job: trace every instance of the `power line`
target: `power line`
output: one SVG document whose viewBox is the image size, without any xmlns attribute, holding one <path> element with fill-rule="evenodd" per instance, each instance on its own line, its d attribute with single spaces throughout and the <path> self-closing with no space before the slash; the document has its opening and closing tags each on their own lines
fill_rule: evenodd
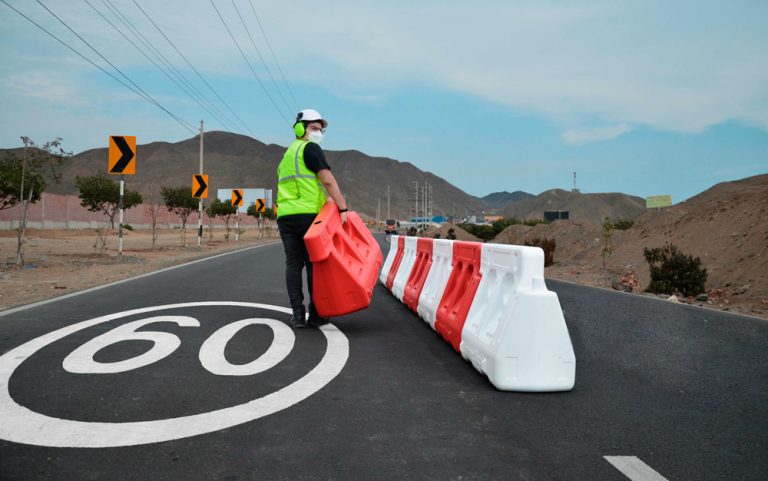
<svg viewBox="0 0 768 481">
<path fill-rule="evenodd" d="M 195 132 L 182 122 L 183 121 L 156 102 L 148 99 L 141 93 L 115 76 L 111 73 L 82 54 L 52 33 L 11 5 L 5 0 L 0 0 L 4 4 L 31 23 L 50 36 L 77 55 L 119 83 L 143 98 L 149 101 L 169 115 L 180 124 L 180 125 L 194 134 Z"/>
<path fill-rule="evenodd" d="M 86 4 L 100 16 L 105 21 L 137 50 L 170 80 L 202 108 L 211 115 L 218 119 L 223 124 L 228 128 L 231 129 L 227 122 L 212 111 L 190 92 L 188 88 L 178 82 L 174 77 L 170 75 L 166 69 L 161 66 L 137 45 L 120 29 L 115 25 L 99 10 L 88 0 L 84 0 Z"/>
<path fill-rule="evenodd" d="M 160 50 L 153 45 L 152 41 L 148 39 L 121 10 L 109 0 L 101 0 L 103 4 L 109 8 L 112 12 L 148 49 L 158 60 L 162 63 L 183 83 L 193 92 L 211 107 L 219 116 L 224 117 L 226 116 L 218 107 L 215 103 L 212 102 L 191 82 L 187 78 Z"/>
<path fill-rule="evenodd" d="M 132 21 L 125 15 L 109 0 L 101 0 L 103 5 L 112 12 L 115 17 L 142 42 L 151 54 L 161 63 L 173 73 L 176 78 L 184 84 L 201 99 L 207 103 L 210 107 L 220 115 L 223 116 L 220 110 L 191 83 L 163 54 L 153 45 L 151 41 L 144 36 L 134 25 Z"/>
<path fill-rule="evenodd" d="M 246 131 L 253 133 L 247 126 L 243 120 L 239 117 L 216 91 L 184 55 L 166 35 L 162 30 L 139 4 L 136 0 L 133 0 L 133 2 L 145 16 L 155 27 L 172 47 L 209 89 L 225 106 L 233 116 L 237 118 L 244 127 Z"/>
<path fill-rule="evenodd" d="M 143 93 L 146 99 L 164 110 L 171 115 L 181 123 L 184 121 L 168 111 L 163 107 L 138 85 L 105 57 L 101 53 L 74 30 L 44 4 L 40 0 L 36 0 L 40 5 L 69 30 L 82 41 L 102 59 L 106 62 L 116 71 L 126 79 L 126 80 Z M 190 126 L 193 124 L 186 123 Z M 189 129 L 193 132 L 195 130 Z"/>
<path fill-rule="evenodd" d="M 289 112 L 292 110 L 291 106 L 287 102 L 275 80 L 257 45 L 236 5 L 234 0 L 231 0 L 233 6 L 250 40 L 269 76 L 279 95 L 285 104 Z"/>
<path fill-rule="evenodd" d="M 243 58 L 249 67 L 254 77 L 265 93 L 276 110 L 287 124 L 291 123 L 285 116 L 261 81 L 239 45 L 224 19 L 213 1 L 214 0 L 210 0 L 210 2 L 219 17 Z"/>
<path fill-rule="evenodd" d="M 258 24 L 261 31 L 265 39 L 269 49 L 281 75 L 286 87 L 296 106 L 297 111 L 300 107 L 299 103 L 296 99 L 284 74 L 276 56 L 266 33 L 263 27 L 257 14 L 252 0 L 249 0 L 250 5 Z"/>
</svg>

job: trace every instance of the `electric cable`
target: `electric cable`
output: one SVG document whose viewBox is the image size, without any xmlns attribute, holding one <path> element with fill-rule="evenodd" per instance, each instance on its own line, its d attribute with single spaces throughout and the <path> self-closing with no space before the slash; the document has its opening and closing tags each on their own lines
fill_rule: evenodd
<svg viewBox="0 0 768 481">
<path fill-rule="evenodd" d="M 252 0 L 249 0 L 250 5 L 257 22 L 267 44 L 273 58 L 276 64 L 287 89 L 294 102 L 296 106 L 296 110 L 300 110 L 300 105 L 293 93 L 287 80 L 284 74 L 280 64 L 274 51 L 272 48 L 271 43 L 263 27 L 257 14 Z"/>
<path fill-rule="evenodd" d="M 232 109 L 229 105 L 216 91 L 187 58 L 174 44 L 147 13 L 138 3 L 136 0 L 133 0 L 133 2 L 145 16 L 155 27 L 172 47 L 194 72 L 198 77 L 225 106 L 229 111 L 244 127 L 246 131 L 253 133 L 239 116 Z"/>
<path fill-rule="evenodd" d="M 246 63 L 249 67 L 254 77 L 257 81 L 278 113 L 288 125 L 292 123 L 287 119 L 265 87 L 261 80 L 258 76 L 239 45 L 232 32 L 213 1 L 214 0 L 209 0 L 226 29 Z"/>
<path fill-rule="evenodd" d="M 188 90 L 188 88 L 177 81 L 165 68 L 161 66 L 137 45 L 120 29 L 115 25 L 99 10 L 88 0 L 84 0 L 85 3 L 116 31 L 138 51 L 169 79 L 204 110 L 219 121 L 228 129 L 232 129 L 232 126 L 225 120 L 205 105 Z"/>
<path fill-rule="evenodd" d="M 65 22 L 52 11 L 40 0 L 36 0 L 38 4 L 39 4 L 71 32 L 83 42 L 103 60 L 108 63 L 111 67 L 126 79 L 130 83 L 145 95 L 148 100 L 164 110 L 166 109 L 163 107 L 150 95 L 105 57 L 94 47 L 74 30 Z M 186 122 L 177 117 L 174 115 L 179 121 Z M 193 124 L 188 123 L 189 127 Z"/>
<path fill-rule="evenodd" d="M 4 0 L 0 0 L 4 4 L 13 10 L 18 14 L 60 43 L 65 47 L 122 85 L 159 108 L 171 117 L 183 127 L 194 134 L 196 133 L 182 120 L 155 101 L 150 100 L 139 91 L 124 82 L 101 66 L 97 64 L 62 40 L 26 15 Z"/>
<path fill-rule="evenodd" d="M 238 8 L 237 7 L 235 1 L 231 0 L 233 6 L 249 38 L 272 82 L 280 97 L 285 104 L 289 113 L 292 109 L 288 103 L 282 93 L 269 68 L 260 51 Z"/>
<path fill-rule="evenodd" d="M 143 43 L 148 50 L 157 60 L 168 68 L 174 75 L 178 79 L 213 109 L 216 113 L 222 117 L 227 116 L 220 110 L 218 106 L 199 90 L 159 49 L 154 46 L 152 41 L 146 37 L 120 9 L 109 0 L 100 0 L 120 21 L 129 30 Z M 246 126 L 244 130 L 249 130 Z M 153 22 L 156 28 L 158 28 Z"/>
</svg>

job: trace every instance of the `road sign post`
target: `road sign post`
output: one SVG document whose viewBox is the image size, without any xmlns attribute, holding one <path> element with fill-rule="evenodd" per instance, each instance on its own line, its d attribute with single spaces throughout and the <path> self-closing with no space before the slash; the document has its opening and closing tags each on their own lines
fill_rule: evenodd
<svg viewBox="0 0 768 481">
<path fill-rule="evenodd" d="M 244 191 L 243 189 L 232 189 L 231 204 L 236 207 L 241 207 L 244 203 L 244 199 L 243 195 Z M 238 214 L 236 214 L 236 241 L 239 241 L 240 228 L 239 219 L 239 208 L 238 210 Z"/>
<path fill-rule="evenodd" d="M 136 136 L 110 136 L 108 154 L 108 172 L 112 174 L 120 174 L 119 213 L 119 226 L 118 230 L 119 242 L 119 255 L 122 255 L 123 249 L 123 235 L 125 174 L 131 175 L 135 174 L 136 162 Z"/>
</svg>

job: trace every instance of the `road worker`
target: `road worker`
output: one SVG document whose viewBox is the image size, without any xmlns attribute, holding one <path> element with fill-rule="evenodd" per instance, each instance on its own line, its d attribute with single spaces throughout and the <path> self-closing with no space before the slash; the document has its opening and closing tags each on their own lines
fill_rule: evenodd
<svg viewBox="0 0 768 481">
<path fill-rule="evenodd" d="M 294 328 L 302 328 L 308 325 L 318 327 L 330 321 L 326 318 L 320 317 L 317 312 L 312 301 L 313 283 L 312 266 L 303 238 L 314 220 L 330 196 L 341 214 L 342 222 L 346 222 L 347 205 L 320 146 L 328 123 L 316 110 L 306 109 L 298 112 L 294 126 L 294 133 L 296 138 L 286 151 L 278 167 L 277 219 L 278 229 L 284 246 L 286 261 L 286 285 L 293 313 L 290 325 Z M 307 320 L 303 292 L 302 271 L 305 266 L 310 300 L 308 308 L 309 316 Z"/>
</svg>

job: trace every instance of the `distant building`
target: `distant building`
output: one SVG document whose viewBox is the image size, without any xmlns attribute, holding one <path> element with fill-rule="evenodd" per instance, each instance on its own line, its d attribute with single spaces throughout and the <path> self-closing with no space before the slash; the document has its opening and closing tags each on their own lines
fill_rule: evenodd
<svg viewBox="0 0 768 481">
<path fill-rule="evenodd" d="M 559 211 L 544 211 L 544 221 L 565 220 L 569 220 L 569 211 L 563 211 L 557 210 Z"/>
</svg>

